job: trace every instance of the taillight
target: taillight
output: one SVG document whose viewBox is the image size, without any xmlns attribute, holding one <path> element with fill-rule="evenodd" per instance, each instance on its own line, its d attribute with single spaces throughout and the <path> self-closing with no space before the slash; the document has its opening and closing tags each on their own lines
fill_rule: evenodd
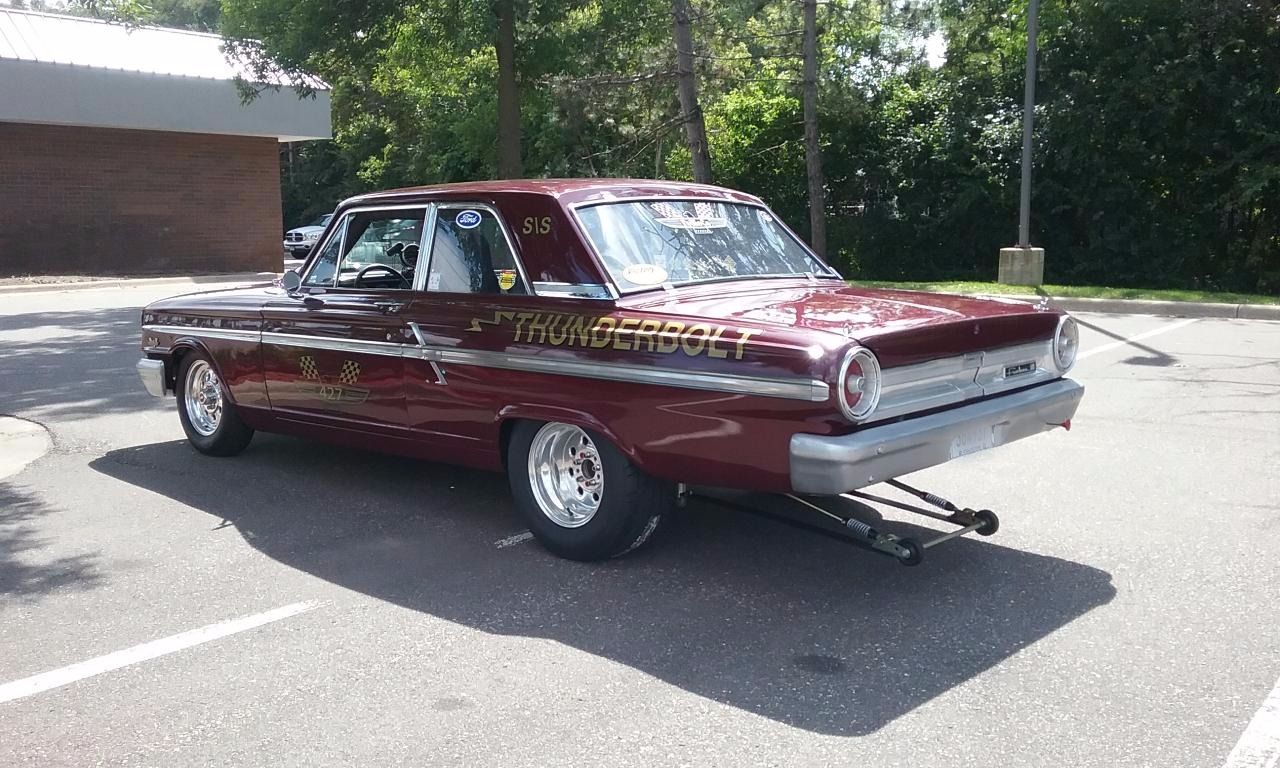
<svg viewBox="0 0 1280 768">
<path fill-rule="evenodd" d="M 1065 373 L 1073 366 L 1078 352 L 1079 338 L 1078 326 L 1075 320 L 1069 316 L 1065 315 L 1059 320 L 1053 343 L 1053 349 L 1055 365 L 1061 373 Z"/>
<path fill-rule="evenodd" d="M 840 368 L 838 380 L 838 399 L 842 413 L 851 420 L 858 421 L 865 419 L 873 412 L 879 400 L 881 388 L 881 370 L 878 361 L 872 352 L 862 347 L 854 347 L 845 354 Z"/>
</svg>

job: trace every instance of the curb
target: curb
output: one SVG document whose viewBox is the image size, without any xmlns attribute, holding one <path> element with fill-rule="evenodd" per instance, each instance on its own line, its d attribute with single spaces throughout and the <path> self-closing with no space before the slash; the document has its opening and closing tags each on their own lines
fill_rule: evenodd
<svg viewBox="0 0 1280 768">
<path fill-rule="evenodd" d="M 1280 305 L 1238 304 L 1122 299 L 1063 298 L 1049 297 L 1049 305 L 1070 312 L 1091 312 L 1113 314 L 1131 314 L 1182 317 L 1240 319 L 1280 321 Z M 986 298 L 1000 298 L 1021 300 L 1036 303 L 1043 297 L 1036 295 L 1010 295 L 970 294 Z"/>
<path fill-rule="evenodd" d="M 0 294 L 15 294 L 102 289 L 116 289 L 155 286 L 197 286 L 209 284 L 248 284 L 269 282 L 279 277 L 279 273 L 265 272 L 252 272 L 173 277 L 104 279 L 57 283 L 8 284 L 0 286 Z"/>
</svg>

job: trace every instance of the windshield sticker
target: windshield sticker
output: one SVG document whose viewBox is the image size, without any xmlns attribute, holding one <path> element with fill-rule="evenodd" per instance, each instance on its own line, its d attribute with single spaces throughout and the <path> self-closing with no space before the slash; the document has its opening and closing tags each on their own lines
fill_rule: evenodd
<svg viewBox="0 0 1280 768">
<path fill-rule="evenodd" d="M 727 219 L 716 215 L 715 205 L 708 202 L 694 202 L 692 211 L 683 211 L 675 205 L 663 201 L 649 204 L 656 217 L 655 221 L 669 228 L 694 232 L 698 234 L 707 234 L 713 229 L 725 228 L 729 225 Z"/>
<path fill-rule="evenodd" d="M 499 286 L 504 292 L 514 287 L 517 281 L 517 274 L 515 270 L 500 270 L 497 274 L 497 281 Z"/>
<path fill-rule="evenodd" d="M 646 286 L 660 285 L 668 280 L 668 273 L 663 267 L 653 264 L 643 264 L 631 264 L 624 268 L 622 276 L 627 281 L 635 285 Z"/>
<path fill-rule="evenodd" d="M 545 344 L 555 346 L 654 352 L 664 354 L 680 352 L 689 357 L 705 356 L 712 358 L 742 360 L 749 340 L 760 331 L 700 322 L 694 323 L 672 320 L 621 318 L 560 313 L 537 313 L 496 310 L 491 319 L 472 318 L 468 332 L 480 332 L 491 326 L 512 330 L 514 342 Z"/>
<path fill-rule="evenodd" d="M 478 211 L 472 210 L 465 210 L 458 213 L 455 218 L 455 222 L 457 226 L 463 229 L 473 229 L 481 224 L 482 216 Z"/>
</svg>

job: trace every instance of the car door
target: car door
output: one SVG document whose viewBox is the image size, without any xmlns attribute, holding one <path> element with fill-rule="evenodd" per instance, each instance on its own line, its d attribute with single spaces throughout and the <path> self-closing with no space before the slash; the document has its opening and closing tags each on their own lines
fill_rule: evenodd
<svg viewBox="0 0 1280 768">
<path fill-rule="evenodd" d="M 460 353 L 481 350 L 500 353 L 508 345 L 494 334 L 477 332 L 476 318 L 492 318 L 497 313 L 529 311 L 546 301 L 533 295 L 506 225 L 496 209 L 480 202 L 446 202 L 437 205 L 429 222 L 429 236 L 424 242 L 423 289 L 404 315 L 416 343 L 425 353 L 405 356 L 408 423 L 426 445 L 456 460 L 481 462 L 493 449 L 496 404 L 508 397 L 512 384 L 511 373 L 502 369 L 450 363 L 457 354 L 441 355 L 438 350 Z"/>
<path fill-rule="evenodd" d="M 299 291 L 264 305 L 262 344 L 263 364 L 271 407 L 276 416 L 364 430 L 403 432 L 406 427 L 403 350 L 405 342 L 413 340 L 403 316 L 412 302 L 417 256 L 421 248 L 427 208 L 421 205 L 360 208 L 346 211 L 310 263 Z"/>
</svg>

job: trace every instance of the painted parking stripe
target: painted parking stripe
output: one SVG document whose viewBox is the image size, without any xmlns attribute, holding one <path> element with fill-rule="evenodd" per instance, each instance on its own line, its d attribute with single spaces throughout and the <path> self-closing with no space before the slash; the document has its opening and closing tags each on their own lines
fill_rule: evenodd
<svg viewBox="0 0 1280 768">
<path fill-rule="evenodd" d="M 527 531 L 505 538 L 495 542 L 495 546 L 500 549 L 515 545 L 523 542 L 532 538 L 532 533 L 528 531 Z"/>
<path fill-rule="evenodd" d="M 258 614 L 209 625 L 193 630 L 153 641 L 19 680 L 0 685 L 0 704 L 67 685 L 74 682 L 137 663 L 142 662 L 307 612 L 321 605 L 318 600 L 295 603 Z"/>
<path fill-rule="evenodd" d="M 1249 724 L 1227 759 L 1224 768 L 1276 768 L 1280 763 L 1280 679 L 1275 686 Z"/>
<path fill-rule="evenodd" d="M 1193 318 L 1163 326 L 1120 340 L 1112 342 L 1084 351 L 1077 356 L 1077 360 L 1082 360 L 1094 355 L 1104 352 L 1155 336 L 1170 332 L 1197 322 L 1198 318 Z"/>
</svg>

